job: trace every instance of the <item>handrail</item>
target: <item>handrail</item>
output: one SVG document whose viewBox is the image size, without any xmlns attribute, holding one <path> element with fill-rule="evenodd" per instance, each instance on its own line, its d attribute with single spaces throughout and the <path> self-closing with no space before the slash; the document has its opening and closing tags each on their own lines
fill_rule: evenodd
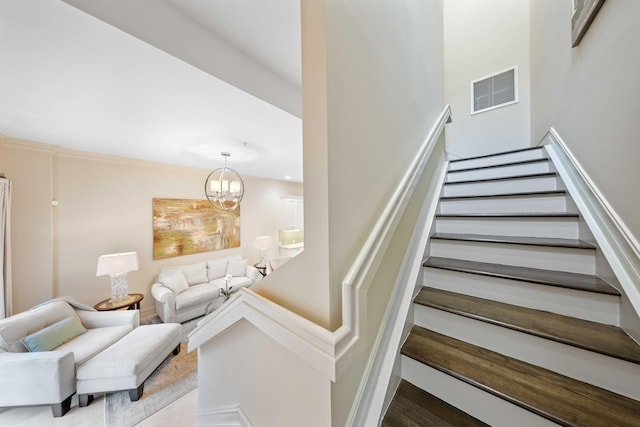
<svg viewBox="0 0 640 427">
<path fill-rule="evenodd" d="M 333 381 L 340 376 L 358 354 L 358 350 L 364 343 L 359 339 L 365 326 L 366 306 L 362 296 L 367 290 L 370 283 L 369 277 L 376 269 L 410 198 L 431 153 L 441 134 L 445 124 L 449 122 L 451 117 L 451 110 L 448 104 L 439 116 L 387 204 L 342 282 L 342 316 L 343 324 L 336 331 L 332 332 L 289 310 L 245 288 L 236 293 L 223 307 L 203 319 L 189 336 L 188 351 L 197 348 L 242 319 L 246 319 Z"/>
<path fill-rule="evenodd" d="M 358 339 L 362 332 L 361 328 L 365 325 L 364 318 L 366 314 L 365 307 L 362 307 L 360 295 L 366 291 L 370 282 L 365 280 L 374 266 L 378 264 L 382 253 L 381 249 L 387 245 L 390 238 L 401 217 L 424 167 L 444 127 L 451 119 L 451 110 L 448 104 L 439 116 L 387 204 L 342 282 L 342 304 L 343 324 L 336 332 L 336 362 L 339 363 L 338 376 L 350 365 L 350 361 L 357 355 L 357 351 L 349 352 L 362 341 Z"/>
<path fill-rule="evenodd" d="M 594 237 L 597 243 L 612 269 L 637 315 L 640 316 L 640 244 L 589 176 L 565 142 L 552 126 L 538 145 L 545 145 L 551 159 Z"/>
</svg>

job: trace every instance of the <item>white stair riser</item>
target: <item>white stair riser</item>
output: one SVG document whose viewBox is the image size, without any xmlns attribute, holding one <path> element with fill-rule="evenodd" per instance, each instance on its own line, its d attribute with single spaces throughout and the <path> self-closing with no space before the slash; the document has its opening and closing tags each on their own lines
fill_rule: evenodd
<svg viewBox="0 0 640 427">
<path fill-rule="evenodd" d="M 636 399 L 640 399 L 640 388 L 637 383 L 637 378 L 640 378 L 640 365 L 624 361 L 593 352 L 502 327 L 433 308 L 415 304 L 414 309 L 415 324 L 434 331 L 511 357 L 609 390 Z"/>
<path fill-rule="evenodd" d="M 443 196 L 491 195 L 496 194 L 504 194 L 545 191 L 552 191 L 561 189 L 557 176 L 544 176 L 540 177 L 509 179 L 494 181 L 484 181 L 465 183 L 452 183 L 444 185 L 443 190 Z"/>
<path fill-rule="evenodd" d="M 538 149 L 516 152 L 474 159 L 456 161 L 449 164 L 449 170 L 455 170 L 493 165 L 497 164 L 510 163 L 529 160 L 547 158 L 547 153 L 542 147 Z"/>
<path fill-rule="evenodd" d="M 464 382 L 429 366 L 420 363 L 406 356 L 401 356 L 402 377 L 409 382 L 490 425 L 498 427 L 541 427 L 558 426 L 550 421 L 507 401 Z"/>
<path fill-rule="evenodd" d="M 540 162 L 536 162 L 521 164 L 501 166 L 479 169 L 475 169 L 456 172 L 450 171 L 447 175 L 446 182 L 455 182 L 471 180 L 475 180 L 516 176 L 530 174 L 552 172 L 553 170 L 551 164 L 547 161 L 542 161 Z"/>
<path fill-rule="evenodd" d="M 549 237 L 558 238 L 577 239 L 579 234 L 578 219 L 575 217 L 543 217 L 521 218 L 506 217 L 488 218 L 461 217 L 463 218 L 436 218 L 436 231 L 442 233 L 480 234 L 510 236 Z"/>
<path fill-rule="evenodd" d="M 439 213 L 521 213 L 525 212 L 548 213 L 567 212 L 568 203 L 565 194 L 540 195 L 533 195 L 518 197 L 500 197 L 480 198 L 458 199 L 441 199 L 439 206 Z"/>
<path fill-rule="evenodd" d="M 542 310 L 586 320 L 619 326 L 619 297 L 610 295 L 507 279 L 432 268 L 423 268 L 423 285 L 431 287 L 524 307 Z"/>
<path fill-rule="evenodd" d="M 489 263 L 501 264 L 585 274 L 595 274 L 595 250 L 552 247 L 529 245 L 459 241 L 436 239 L 430 239 L 430 255 L 434 256 Z"/>
</svg>

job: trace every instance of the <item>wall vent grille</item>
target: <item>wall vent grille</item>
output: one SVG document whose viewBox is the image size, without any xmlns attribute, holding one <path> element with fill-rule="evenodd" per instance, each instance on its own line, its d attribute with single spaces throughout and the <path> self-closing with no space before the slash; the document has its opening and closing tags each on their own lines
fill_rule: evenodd
<svg viewBox="0 0 640 427">
<path fill-rule="evenodd" d="M 508 105 L 513 104 L 518 102 L 517 80 L 517 67 L 514 67 L 497 73 L 488 77 L 476 80 L 471 82 L 471 114 L 482 112 Z"/>
</svg>

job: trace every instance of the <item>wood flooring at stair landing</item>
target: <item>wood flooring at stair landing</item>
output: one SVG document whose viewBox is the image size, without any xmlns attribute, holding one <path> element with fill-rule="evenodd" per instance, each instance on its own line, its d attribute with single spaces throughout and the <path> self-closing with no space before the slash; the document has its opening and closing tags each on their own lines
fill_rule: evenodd
<svg viewBox="0 0 640 427">
<path fill-rule="evenodd" d="M 480 427 L 489 425 L 474 418 L 462 411 L 428 393 L 406 381 L 402 380 L 390 407 L 382 423 L 382 427 L 445 427 L 449 426 L 456 427 Z"/>
</svg>

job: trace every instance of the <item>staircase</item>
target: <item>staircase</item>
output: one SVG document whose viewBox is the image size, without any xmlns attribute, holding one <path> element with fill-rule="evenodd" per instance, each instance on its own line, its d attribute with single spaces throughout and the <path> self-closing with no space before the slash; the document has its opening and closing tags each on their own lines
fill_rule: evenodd
<svg viewBox="0 0 640 427">
<path fill-rule="evenodd" d="M 485 425 L 506 426 L 573 425 L 590 426 L 640 426 L 640 346 L 618 327 L 620 314 L 620 293 L 615 287 L 596 276 L 596 262 L 602 268 L 603 259 L 547 156 L 544 148 L 539 147 L 451 161 L 443 189 L 423 271 L 423 286 L 414 301 L 414 325 L 401 351 L 402 380 L 383 421 L 382 426 L 466 426 Z"/>
</svg>

